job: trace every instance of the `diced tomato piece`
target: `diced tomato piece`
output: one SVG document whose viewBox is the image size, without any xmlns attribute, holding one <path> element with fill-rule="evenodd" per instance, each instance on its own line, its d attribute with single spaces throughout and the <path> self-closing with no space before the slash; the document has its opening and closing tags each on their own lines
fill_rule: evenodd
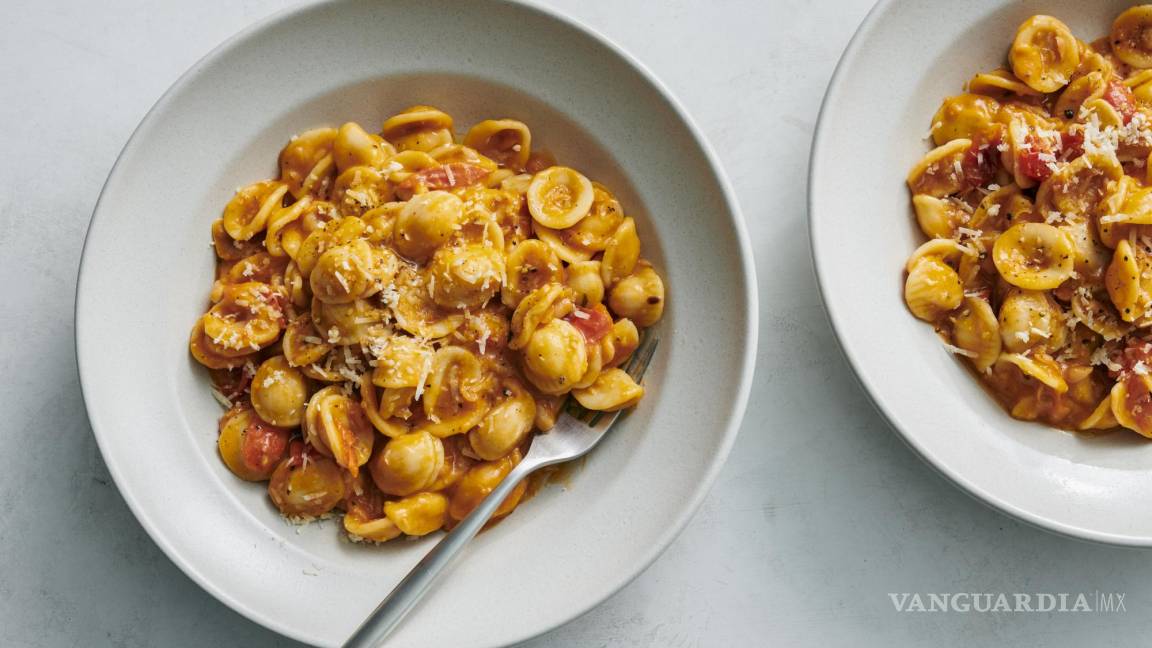
<svg viewBox="0 0 1152 648">
<path fill-rule="evenodd" d="M 1017 161 L 1020 171 L 1026 176 L 1041 183 L 1053 174 L 1048 162 L 1041 158 L 1046 153 L 1051 153 L 1041 150 L 1035 148 L 1018 153 L 1018 157 Z"/>
<path fill-rule="evenodd" d="M 290 441 L 288 448 L 287 457 L 290 467 L 295 468 L 303 466 L 305 457 L 310 461 L 314 459 L 318 459 L 323 456 L 312 446 L 300 438 L 295 438 Z"/>
<path fill-rule="evenodd" d="M 1069 161 L 1083 155 L 1084 136 L 1082 131 L 1077 131 L 1073 132 L 1065 132 L 1061 133 L 1061 151 L 1059 157 L 1062 161 Z"/>
<path fill-rule="evenodd" d="M 269 473 L 285 456 L 291 434 L 290 429 L 274 426 L 260 419 L 253 414 L 253 420 L 244 430 L 241 449 L 245 465 L 254 472 Z"/>
<path fill-rule="evenodd" d="M 304 456 L 307 451 L 307 444 L 301 439 L 297 438 L 290 441 L 288 452 L 288 459 L 290 467 L 297 467 L 302 465 Z"/>
<path fill-rule="evenodd" d="M 489 175 L 490 171 L 480 166 L 464 163 L 451 163 L 420 170 L 402 182 L 401 186 L 411 189 L 421 185 L 430 190 L 442 190 L 470 186 L 478 182 Z"/>
<path fill-rule="evenodd" d="M 602 339 L 612 330 L 613 322 L 611 318 L 603 308 L 590 309 L 586 308 L 576 308 L 573 312 L 564 318 L 580 332 L 588 343 L 593 344 L 597 343 Z"/>
<path fill-rule="evenodd" d="M 1123 118 L 1124 123 L 1128 125 L 1136 111 L 1135 99 L 1130 89 L 1123 84 L 1113 79 L 1109 83 L 1102 98 L 1108 103 L 1112 105 Z"/>
</svg>

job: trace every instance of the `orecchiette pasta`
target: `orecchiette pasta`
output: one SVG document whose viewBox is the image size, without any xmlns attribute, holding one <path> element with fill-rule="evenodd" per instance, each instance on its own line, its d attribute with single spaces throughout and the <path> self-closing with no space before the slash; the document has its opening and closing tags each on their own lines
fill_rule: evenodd
<svg viewBox="0 0 1152 648">
<path fill-rule="evenodd" d="M 1115 19 L 1110 36 L 1089 44 L 1077 39 L 1065 24 L 1050 16 L 1032 16 L 1020 26 L 1008 51 L 1008 67 L 973 76 L 962 94 L 945 99 L 931 120 L 932 150 L 913 166 L 907 178 L 917 226 L 929 239 L 907 261 L 904 297 L 911 314 L 934 325 L 949 350 L 965 359 L 1012 416 L 1074 430 L 1104 430 L 1122 426 L 1152 438 L 1152 98 L 1152 4 L 1130 8 Z M 643 327 L 644 315 L 628 308 L 641 302 L 617 293 L 645 271 L 640 267 L 611 286 L 608 251 L 601 264 L 611 310 Z M 603 371 L 595 384 L 575 392 L 578 397 L 609 375 Z"/>
<path fill-rule="evenodd" d="M 535 222 L 554 230 L 569 228 L 577 224 L 590 213 L 594 197 L 594 190 L 590 181 L 580 173 L 570 168 L 556 166 L 537 173 L 529 185 L 526 196 L 529 210 Z"/>
<path fill-rule="evenodd" d="M 1032 89 L 1045 93 L 1055 92 L 1067 85 L 1080 62 L 1080 50 L 1078 42 L 1064 23 L 1050 16 L 1038 15 L 1030 18 L 1020 26 L 1009 53 L 1009 59 L 1013 73 Z"/>
<path fill-rule="evenodd" d="M 254 409 L 263 419 L 276 426 L 294 427 L 302 424 L 308 397 L 308 387 L 306 379 L 299 370 L 291 366 L 284 356 L 278 355 L 270 358 L 262 363 L 252 379 L 250 400 Z"/>
<path fill-rule="evenodd" d="M 336 171 L 333 153 L 333 147 L 337 134 L 336 128 L 319 128 L 295 136 L 281 152 L 279 157 L 280 181 L 286 184 L 291 195 L 297 199 L 307 196 L 326 198 Z"/>
<path fill-rule="evenodd" d="M 214 396 L 228 407 L 219 424 L 218 449 L 225 466 L 241 480 L 268 482 L 269 499 L 286 517 L 297 522 L 341 512 L 345 532 L 356 541 L 382 542 L 451 527 L 470 512 L 518 463 L 536 435 L 552 428 L 569 398 L 587 410 L 611 411 L 634 406 L 646 391 L 623 370 L 638 347 L 644 330 L 662 319 L 666 298 L 664 281 L 642 251 L 637 225 L 611 190 L 540 151 L 526 124 L 512 119 L 482 120 L 458 141 L 451 116 L 432 106 L 414 106 L 386 119 L 377 134 L 353 122 L 301 132 L 279 152 L 279 177 L 240 187 L 210 228 L 217 266 L 206 311 L 195 323 L 188 343 L 192 357 L 210 369 Z M 970 99 L 949 111 L 945 132 L 984 133 L 997 101 Z M 963 225 L 959 202 L 943 193 L 939 205 L 926 205 L 925 229 L 947 238 Z M 980 351 L 999 321 L 973 306 L 968 347 Z M 961 247 L 940 245 L 924 252 L 955 275 L 961 267 Z M 521 483 L 496 512 L 505 516 L 536 488 Z"/>
</svg>

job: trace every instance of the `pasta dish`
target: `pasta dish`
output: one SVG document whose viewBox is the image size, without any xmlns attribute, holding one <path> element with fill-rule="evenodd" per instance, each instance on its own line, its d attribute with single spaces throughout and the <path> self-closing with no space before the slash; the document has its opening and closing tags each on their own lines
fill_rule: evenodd
<svg viewBox="0 0 1152 648">
<path fill-rule="evenodd" d="M 907 177 L 917 224 L 929 240 L 916 250 L 906 264 L 904 298 L 913 315 L 934 325 L 949 350 L 962 357 L 1012 416 L 1074 430 L 1102 430 L 1123 427 L 1152 438 L 1152 132 L 1152 4 L 1130 8 L 1115 19 L 1109 35 L 1090 43 L 1079 40 L 1062 21 L 1047 15 L 1030 16 L 1019 28 L 1008 52 L 1006 67 L 974 75 L 961 94 L 945 99 L 933 118 L 929 136 L 936 147 L 915 165 Z"/>
<path fill-rule="evenodd" d="M 458 142 L 450 115 L 430 106 L 415 106 L 385 120 L 378 135 L 354 123 L 311 130 L 294 137 L 279 154 L 279 177 L 239 188 L 210 229 L 218 266 L 208 309 L 193 326 L 189 345 L 192 356 L 211 371 L 214 395 L 228 408 L 219 421 L 218 453 L 229 470 L 244 481 L 267 481 L 271 502 L 291 521 L 304 521 L 342 512 L 344 529 L 352 540 L 380 542 L 449 528 L 468 514 L 520 460 L 534 435 L 551 429 L 569 397 L 588 410 L 609 411 L 632 407 L 645 392 L 621 367 L 638 347 L 641 332 L 662 318 L 665 294 L 662 278 L 642 255 L 636 224 L 608 188 L 534 150 L 527 125 L 510 119 L 480 121 Z M 527 494 L 522 482 L 495 514 L 508 515 Z"/>
</svg>

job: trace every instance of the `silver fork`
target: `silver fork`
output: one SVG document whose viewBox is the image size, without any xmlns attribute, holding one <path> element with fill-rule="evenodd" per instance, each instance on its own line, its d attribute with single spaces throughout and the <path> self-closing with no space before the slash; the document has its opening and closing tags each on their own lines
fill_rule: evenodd
<svg viewBox="0 0 1152 648">
<path fill-rule="evenodd" d="M 598 412 L 586 410 L 570 398 L 564 412 L 550 432 L 536 436 L 525 456 L 476 508 L 449 533 L 406 575 L 344 644 L 344 648 L 366 648 L 378 646 L 427 592 L 439 576 L 447 569 L 470 539 L 475 537 L 500 505 L 519 483 L 531 473 L 541 468 L 581 457 L 595 446 L 620 416 L 620 412 Z M 624 370 L 638 383 L 648 366 L 659 340 L 653 335 L 646 335 Z"/>
</svg>

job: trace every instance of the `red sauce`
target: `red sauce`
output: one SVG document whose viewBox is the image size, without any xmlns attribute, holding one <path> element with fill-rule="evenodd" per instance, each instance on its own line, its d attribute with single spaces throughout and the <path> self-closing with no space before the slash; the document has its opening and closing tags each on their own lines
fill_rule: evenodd
<svg viewBox="0 0 1152 648">
<path fill-rule="evenodd" d="M 1131 90 L 1121 83 L 1113 79 L 1109 84 L 1102 98 L 1108 103 L 1112 105 L 1123 118 L 1124 124 L 1128 125 L 1136 111 L 1135 100 Z"/>
<path fill-rule="evenodd" d="M 1048 163 L 1040 158 L 1045 154 L 1051 152 L 1038 149 L 1035 146 L 1031 149 L 1018 154 L 1018 168 L 1023 175 L 1038 182 L 1042 182 L 1052 175 L 1053 172 Z"/>
<path fill-rule="evenodd" d="M 1074 159 L 1083 155 L 1084 136 L 1080 130 L 1075 132 L 1065 132 L 1061 134 L 1061 151 L 1059 158 L 1063 161 L 1069 161 Z"/>
</svg>

